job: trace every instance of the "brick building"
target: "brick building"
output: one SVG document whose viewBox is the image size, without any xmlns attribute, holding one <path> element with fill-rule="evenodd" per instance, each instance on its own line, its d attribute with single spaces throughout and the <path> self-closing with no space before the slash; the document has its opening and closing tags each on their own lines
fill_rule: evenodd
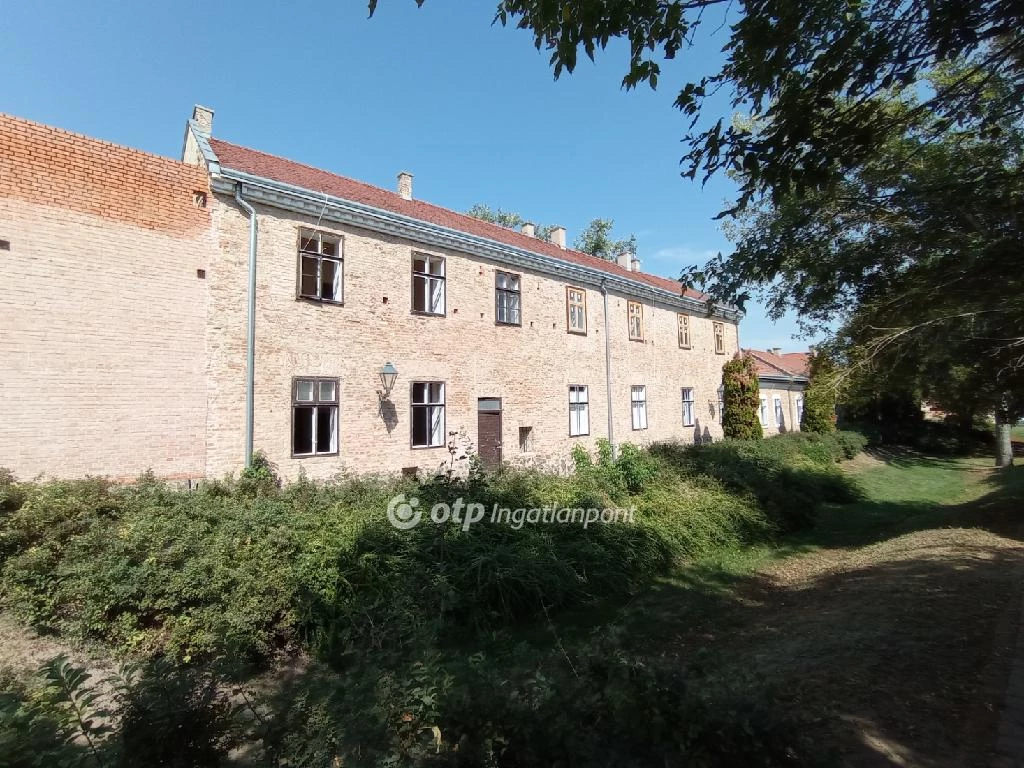
<svg viewBox="0 0 1024 768">
<path fill-rule="evenodd" d="M 566 467 L 573 446 L 611 437 L 613 443 L 711 439 L 721 435 L 719 389 L 722 364 L 738 350 L 738 313 L 670 280 L 641 272 L 637 259 L 604 260 L 566 248 L 564 228 L 543 240 L 414 199 L 412 175 L 400 173 L 395 193 L 218 139 L 212 135 L 212 111 L 197 107 L 186 127 L 181 163 L 11 118 L 0 118 L 0 157 L 16 171 L 0 175 L 0 239 L 11 244 L 0 260 L 0 278 L 9 289 L 0 308 L 0 463 L 22 476 L 96 473 L 127 477 L 149 468 L 161 476 L 218 476 L 244 466 L 248 439 L 286 476 L 410 470 L 430 472 L 471 448 L 484 460 Z M 253 336 L 252 419 L 247 418 L 250 295 Z"/>
<path fill-rule="evenodd" d="M 743 351 L 754 358 L 758 373 L 760 392 L 760 419 L 765 436 L 799 430 L 803 412 L 804 394 L 809 381 L 809 355 L 805 352 L 782 353 L 778 347 L 767 351 L 748 349 Z"/>
</svg>

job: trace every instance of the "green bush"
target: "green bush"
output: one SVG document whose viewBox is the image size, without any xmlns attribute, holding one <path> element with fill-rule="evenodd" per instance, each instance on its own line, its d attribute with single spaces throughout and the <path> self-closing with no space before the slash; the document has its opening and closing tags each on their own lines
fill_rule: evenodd
<svg viewBox="0 0 1024 768">
<path fill-rule="evenodd" d="M 725 437 L 735 439 L 759 439 L 764 435 L 759 416 L 760 400 L 759 380 L 755 360 L 751 355 L 738 356 L 724 365 L 722 371 L 723 410 L 722 424 Z"/>
</svg>

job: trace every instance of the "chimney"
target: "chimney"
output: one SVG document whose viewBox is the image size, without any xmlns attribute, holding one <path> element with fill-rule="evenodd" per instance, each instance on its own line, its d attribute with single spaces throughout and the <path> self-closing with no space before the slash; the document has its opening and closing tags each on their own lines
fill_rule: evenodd
<svg viewBox="0 0 1024 768">
<path fill-rule="evenodd" d="M 535 226 L 532 222 L 527 222 L 522 225 L 522 233 L 529 237 L 535 237 Z"/>
<path fill-rule="evenodd" d="M 623 252 L 618 254 L 615 258 L 615 263 L 619 266 L 625 269 L 630 270 L 630 260 L 631 254 L 627 251 Z"/>
<path fill-rule="evenodd" d="M 199 131 L 208 135 L 212 134 L 212 127 L 214 112 L 212 109 L 196 104 L 194 106 L 191 120 L 195 123 Z"/>
<path fill-rule="evenodd" d="M 406 171 L 402 171 L 397 175 L 398 183 L 398 194 L 405 200 L 413 200 L 413 175 Z"/>
<path fill-rule="evenodd" d="M 780 347 L 776 347 L 772 348 L 769 348 L 769 352 L 774 355 L 777 356 L 781 355 L 782 351 Z"/>
<path fill-rule="evenodd" d="M 636 272 L 640 272 L 641 263 L 634 253 L 631 257 L 630 266 L 631 271 Z"/>
<path fill-rule="evenodd" d="M 549 241 L 562 249 L 566 249 L 566 229 L 563 227 L 557 226 L 552 229 L 549 237 Z"/>
</svg>

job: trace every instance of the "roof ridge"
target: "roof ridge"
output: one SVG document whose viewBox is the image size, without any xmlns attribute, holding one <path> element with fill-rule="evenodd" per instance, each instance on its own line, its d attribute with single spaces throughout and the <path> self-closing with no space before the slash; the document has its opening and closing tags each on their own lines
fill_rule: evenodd
<svg viewBox="0 0 1024 768">
<path fill-rule="evenodd" d="M 635 271 L 619 266 L 616 261 L 607 259 L 572 248 L 562 248 L 547 240 L 527 235 L 515 229 L 484 220 L 438 204 L 419 199 L 407 200 L 392 190 L 303 162 L 238 144 L 211 135 L 208 140 L 228 145 L 236 149 L 257 154 L 274 160 L 287 162 L 310 170 L 320 174 L 326 174 L 363 187 L 383 193 L 404 203 L 410 202 L 429 207 L 457 217 L 490 227 L 497 231 L 508 233 L 523 241 L 522 247 L 529 250 L 528 243 L 540 243 L 558 248 L 562 251 L 587 260 L 592 259 L 599 261 L 602 265 L 622 272 L 627 279 L 643 276 L 675 283 L 678 287 L 678 295 L 682 297 L 686 296 L 687 287 L 676 279 L 641 271 Z M 688 296 L 692 299 L 703 300 L 705 297 Z M 662 290 L 669 290 L 663 286 Z"/>
</svg>

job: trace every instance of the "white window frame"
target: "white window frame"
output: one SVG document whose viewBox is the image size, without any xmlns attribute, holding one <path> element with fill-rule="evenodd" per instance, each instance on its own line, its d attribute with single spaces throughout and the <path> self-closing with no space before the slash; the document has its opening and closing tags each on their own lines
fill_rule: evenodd
<svg viewBox="0 0 1024 768">
<path fill-rule="evenodd" d="M 646 430 L 648 427 L 647 408 L 646 389 L 646 385 L 631 385 L 631 408 L 632 426 L 633 430 Z"/>
<path fill-rule="evenodd" d="M 292 383 L 291 455 L 297 458 L 338 455 L 339 424 L 340 383 L 337 378 L 323 377 L 295 377 Z M 296 452 L 295 439 L 299 409 L 311 411 L 311 452 Z M 331 432 L 327 450 L 318 450 L 320 413 L 324 409 L 329 410 L 329 428 Z M 300 397 L 300 388 L 304 385 L 310 385 L 310 397 Z M 330 386 L 334 397 L 324 397 L 324 385 Z"/>
<path fill-rule="evenodd" d="M 718 424 L 724 424 L 724 386 L 719 386 L 717 391 L 718 397 Z"/>
<path fill-rule="evenodd" d="M 589 391 L 587 385 L 569 385 L 569 437 L 589 436 L 590 432 L 589 407 Z"/>
<path fill-rule="evenodd" d="M 342 304 L 344 297 L 344 273 L 343 240 L 340 236 L 329 235 L 319 231 L 299 229 L 298 261 L 298 297 L 303 299 L 325 303 Z M 333 295 L 328 297 L 323 294 L 323 268 L 325 262 L 335 265 L 335 277 L 332 285 Z M 309 262 L 314 262 L 316 271 L 316 291 L 311 293 L 304 290 L 303 279 L 306 275 L 305 268 Z M 325 244 L 334 245 L 334 254 L 323 254 Z"/>
<path fill-rule="evenodd" d="M 761 425 L 764 427 L 768 426 L 768 402 L 767 397 L 760 397 L 760 409 L 759 413 Z"/>
<path fill-rule="evenodd" d="M 495 277 L 495 323 L 501 325 L 522 326 L 522 280 L 519 274 L 496 270 Z"/>
<path fill-rule="evenodd" d="M 442 381 L 413 381 L 410 385 L 410 444 L 413 449 L 422 449 L 446 446 L 446 433 L 445 429 L 446 415 L 446 384 Z M 416 443 L 416 428 L 417 420 L 425 411 L 427 422 L 427 442 Z"/>
<path fill-rule="evenodd" d="M 446 259 L 441 256 L 423 253 L 414 253 L 412 257 L 412 291 L 411 302 L 412 312 L 416 314 L 434 316 L 446 316 Z M 420 309 L 416 307 L 418 284 L 423 284 L 424 308 Z M 417 270 L 416 265 L 417 261 L 423 261 L 425 271 Z M 440 265 L 440 272 L 435 272 L 430 269 L 434 265 Z"/>
<path fill-rule="evenodd" d="M 796 426 L 802 424 L 802 419 L 804 408 L 804 399 L 801 395 L 796 398 Z"/>
<path fill-rule="evenodd" d="M 681 387 L 682 409 L 682 418 L 684 427 L 691 427 L 695 426 L 695 390 L 691 387 Z"/>
<path fill-rule="evenodd" d="M 784 415 L 781 397 L 776 396 L 773 399 L 775 422 L 776 427 L 783 427 Z"/>
</svg>

